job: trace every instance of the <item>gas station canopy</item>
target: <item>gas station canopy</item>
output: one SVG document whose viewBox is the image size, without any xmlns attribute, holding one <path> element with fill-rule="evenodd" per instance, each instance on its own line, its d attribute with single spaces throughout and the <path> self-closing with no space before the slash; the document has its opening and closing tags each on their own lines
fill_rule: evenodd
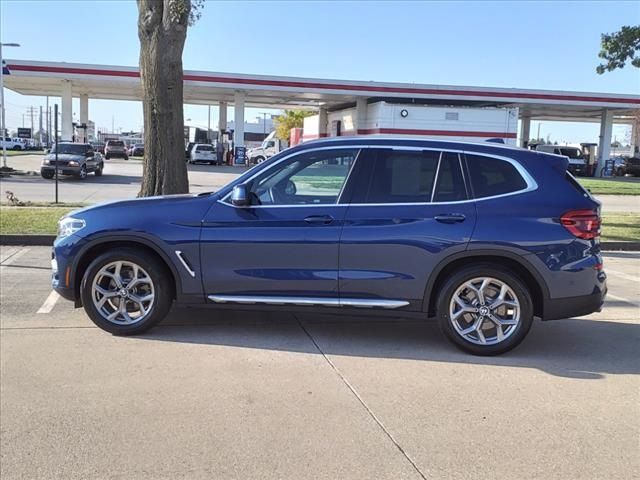
<svg viewBox="0 0 640 480">
<path fill-rule="evenodd" d="M 184 71 L 184 103 L 191 104 L 210 105 L 225 102 L 233 104 L 238 92 L 242 92 L 245 106 L 273 108 L 339 108 L 365 96 L 370 101 L 381 100 L 412 103 L 483 107 L 520 107 L 520 116 L 537 120 L 600 121 L 603 110 L 608 111 L 615 123 L 628 123 L 635 109 L 640 109 L 640 95 L 461 86 L 451 86 L 405 83 L 389 83 L 305 78 L 194 71 Z M 134 67 L 14 60 L 6 60 L 9 75 L 4 76 L 5 87 L 24 95 L 61 96 L 70 83 L 72 97 L 87 96 L 92 99 L 142 100 L 139 69 Z"/>
</svg>

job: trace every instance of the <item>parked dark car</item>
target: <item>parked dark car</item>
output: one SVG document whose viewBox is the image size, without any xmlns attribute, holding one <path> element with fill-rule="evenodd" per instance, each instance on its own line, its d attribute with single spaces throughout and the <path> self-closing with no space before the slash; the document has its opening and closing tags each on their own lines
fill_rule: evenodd
<svg viewBox="0 0 640 480">
<path fill-rule="evenodd" d="M 46 179 L 50 179 L 54 177 L 57 169 L 59 175 L 72 175 L 84 180 L 92 171 L 97 177 L 103 174 L 104 163 L 101 155 L 95 152 L 92 145 L 87 143 L 82 143 L 60 142 L 57 147 L 57 163 L 56 160 L 56 146 L 54 145 L 47 155 L 43 159 L 41 167 L 41 176 Z"/>
<path fill-rule="evenodd" d="M 626 158 L 621 165 L 617 165 L 615 172 L 617 176 L 623 176 L 627 175 L 636 176 L 640 176 L 640 157 L 632 157 L 630 158 Z"/>
<path fill-rule="evenodd" d="M 128 161 L 128 155 L 125 143 L 119 140 L 108 140 L 105 145 L 105 158 L 108 160 L 112 158 L 123 158 Z"/>
<path fill-rule="evenodd" d="M 435 318 L 450 341 L 472 354 L 491 355 L 508 351 L 523 341 L 535 318 L 550 320 L 585 315 L 601 309 L 607 288 L 599 242 L 601 205 L 568 173 L 568 158 L 499 145 L 413 139 L 350 137 L 307 142 L 275 155 L 215 193 L 135 199 L 81 209 L 63 218 L 53 250 L 53 287 L 64 297 L 83 307 L 96 325 L 118 336 L 144 332 L 164 318 L 172 304 L 233 308 L 268 309 Z"/>
<path fill-rule="evenodd" d="M 101 142 L 90 142 L 95 151 L 100 153 L 103 154 L 105 153 L 105 144 Z"/>
</svg>

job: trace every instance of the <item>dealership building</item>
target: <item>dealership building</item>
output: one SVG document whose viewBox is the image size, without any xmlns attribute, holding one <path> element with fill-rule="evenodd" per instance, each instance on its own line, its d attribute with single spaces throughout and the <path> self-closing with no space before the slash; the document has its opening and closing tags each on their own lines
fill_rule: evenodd
<svg viewBox="0 0 640 480">
<path fill-rule="evenodd" d="M 516 134 L 522 143 L 530 139 L 531 120 L 590 122 L 598 122 L 600 127 L 598 159 L 609 159 L 613 123 L 633 125 L 632 139 L 638 139 L 638 124 L 633 121 L 640 107 L 640 95 L 463 86 L 372 82 L 195 71 L 184 71 L 184 104 L 217 105 L 219 109 L 218 127 L 223 131 L 227 129 L 227 108 L 233 106 L 235 125 L 234 138 L 238 147 L 244 145 L 245 107 L 311 109 L 319 112 L 303 134 L 308 138 L 356 134 L 391 134 L 463 139 L 501 138 L 515 143 Z M 72 103 L 74 96 L 80 99 L 80 123 L 87 123 L 89 116 L 89 99 L 142 100 L 139 68 L 133 67 L 20 60 L 6 60 L 5 86 L 19 94 L 61 97 L 62 139 L 69 140 L 73 137 Z M 505 120 L 490 121 L 479 129 L 477 123 L 455 113 L 466 109 L 501 109 L 509 112 Z"/>
</svg>

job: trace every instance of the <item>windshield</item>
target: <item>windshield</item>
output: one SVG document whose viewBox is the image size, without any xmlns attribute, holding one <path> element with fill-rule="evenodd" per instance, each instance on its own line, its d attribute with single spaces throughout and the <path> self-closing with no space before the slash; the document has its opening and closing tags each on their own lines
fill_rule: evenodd
<svg viewBox="0 0 640 480">
<path fill-rule="evenodd" d="M 57 145 L 58 148 L 57 154 L 65 154 L 84 155 L 87 150 L 87 146 L 83 144 L 63 143 Z M 50 153 L 56 153 L 56 148 L 55 146 L 51 149 Z"/>
<path fill-rule="evenodd" d="M 573 159 L 583 159 L 584 157 L 581 150 L 577 148 L 560 148 L 561 155 L 567 156 L 568 158 Z"/>
<path fill-rule="evenodd" d="M 121 141 L 109 141 L 107 145 L 110 147 L 116 146 L 117 147 L 125 146 L 123 145 L 125 144 Z"/>
</svg>

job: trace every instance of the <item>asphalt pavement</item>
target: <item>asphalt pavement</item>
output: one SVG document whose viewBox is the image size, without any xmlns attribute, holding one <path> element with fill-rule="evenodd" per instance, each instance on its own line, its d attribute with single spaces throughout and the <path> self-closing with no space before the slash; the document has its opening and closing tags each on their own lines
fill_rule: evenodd
<svg viewBox="0 0 640 480">
<path fill-rule="evenodd" d="M 610 253 L 604 258 L 611 291 L 603 311 L 583 318 L 535 323 L 527 340 L 514 351 L 496 358 L 471 357 L 454 349 L 431 323 L 412 320 L 283 313 L 175 309 L 164 323 L 146 335 L 129 338 L 113 337 L 94 327 L 83 311 L 50 293 L 48 247 L 0 247 L 0 477 L 4 480 L 22 478 L 201 478 L 390 479 L 413 478 L 569 479 L 638 478 L 640 433 L 640 253 Z"/>
<path fill-rule="evenodd" d="M 104 176 L 98 178 L 91 174 L 83 181 L 73 177 L 62 177 L 59 184 L 59 197 L 61 202 L 88 203 L 95 203 L 136 197 L 139 191 L 142 173 L 142 162 L 138 159 L 131 159 L 127 161 L 120 159 L 105 160 Z M 187 166 L 191 192 L 198 193 L 217 190 L 228 183 L 247 170 L 247 167 L 215 166 L 198 164 Z M 2 193 L 9 191 L 13 192 L 19 200 L 45 202 L 54 200 L 54 181 L 35 176 L 16 176 L 1 179 Z M 640 196 L 626 196 L 607 195 L 597 197 L 603 204 L 603 213 L 625 212 L 640 212 Z M 8 166 L 25 171 L 39 171 L 43 155 L 21 155 L 8 158 Z"/>
</svg>

